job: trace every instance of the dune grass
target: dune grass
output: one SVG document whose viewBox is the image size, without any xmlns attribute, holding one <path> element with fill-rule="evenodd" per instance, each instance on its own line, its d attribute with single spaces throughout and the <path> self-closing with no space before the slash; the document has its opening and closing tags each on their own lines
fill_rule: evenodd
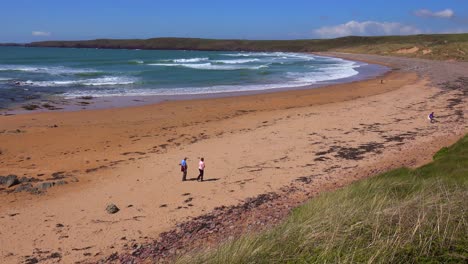
<svg viewBox="0 0 468 264">
<path fill-rule="evenodd" d="M 468 135 L 453 145 L 438 152 L 431 163 L 416 169 L 400 168 L 353 184 L 337 191 L 323 194 L 295 209 L 284 223 L 263 233 L 247 235 L 227 243 L 212 251 L 191 253 L 177 258 L 176 263 L 468 263 Z"/>
</svg>

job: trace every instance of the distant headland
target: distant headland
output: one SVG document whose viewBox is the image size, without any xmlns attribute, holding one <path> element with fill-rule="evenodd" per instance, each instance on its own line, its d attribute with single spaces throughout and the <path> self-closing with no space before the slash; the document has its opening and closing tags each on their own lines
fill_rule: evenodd
<svg viewBox="0 0 468 264">
<path fill-rule="evenodd" d="M 312 39 L 290 40 L 256 40 L 222 39 L 182 38 L 161 38 L 139 39 L 102 39 L 75 41 L 51 41 L 33 42 L 25 44 L 8 43 L 0 44 L 2 46 L 48 47 L 71 48 L 129 49 L 164 50 L 190 50 L 213 51 L 268 51 L 297 52 L 313 52 L 334 51 L 354 53 L 362 53 L 423 58 L 441 60 L 447 60 L 468 61 L 468 33 L 462 34 L 442 34 L 399 36 L 386 36 L 368 37 L 352 36 L 333 39 Z"/>
</svg>

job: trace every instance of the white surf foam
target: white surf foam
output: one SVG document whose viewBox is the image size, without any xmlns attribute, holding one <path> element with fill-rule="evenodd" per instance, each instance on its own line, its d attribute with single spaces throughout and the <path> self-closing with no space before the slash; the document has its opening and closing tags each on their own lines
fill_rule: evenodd
<svg viewBox="0 0 468 264">
<path fill-rule="evenodd" d="M 341 64 L 333 64 L 319 68 L 317 71 L 307 72 L 302 73 L 296 72 L 289 72 L 285 75 L 295 83 L 304 84 L 314 84 L 320 82 L 331 81 L 351 77 L 356 75 L 360 72 L 354 69 L 361 66 L 352 62 L 345 62 Z"/>
<path fill-rule="evenodd" d="M 144 61 L 142 60 L 130 60 L 129 63 L 138 64 L 144 64 Z"/>
<path fill-rule="evenodd" d="M 231 53 L 221 54 L 221 55 L 233 57 L 262 57 L 266 56 L 269 57 L 276 56 L 279 54 L 284 54 L 280 52 L 270 52 L 272 53 L 266 52 L 241 52 L 239 53 Z"/>
<path fill-rule="evenodd" d="M 253 59 L 245 59 L 229 60 L 213 60 L 212 62 L 218 63 L 229 64 L 242 64 L 252 62 L 259 61 L 259 59 L 255 58 Z"/>
<path fill-rule="evenodd" d="M 136 82 L 134 79 L 125 77 L 101 77 L 103 78 L 87 79 L 81 80 L 51 81 L 33 81 L 29 80 L 21 83 L 21 85 L 47 87 L 71 86 L 75 85 L 90 86 L 104 86 L 123 85 L 127 85 L 132 84 Z"/>
<path fill-rule="evenodd" d="M 340 67 L 336 67 L 328 72 L 324 71 L 303 73 L 298 73 L 296 72 L 287 74 L 289 80 L 283 83 L 246 85 L 221 85 L 206 87 L 188 87 L 165 89 L 134 89 L 128 90 L 123 88 L 108 90 L 75 91 L 64 94 L 65 98 L 75 98 L 83 96 L 103 97 L 126 96 L 165 96 L 188 95 L 198 95 L 219 93 L 242 92 L 266 90 L 282 88 L 288 88 L 305 86 L 322 82 L 351 77 L 359 73 L 352 68 Z"/>
<path fill-rule="evenodd" d="M 41 70 L 41 68 L 25 66 L 17 65 L 0 65 L 0 71 L 20 71 L 33 72 Z"/>
<path fill-rule="evenodd" d="M 203 58 L 196 58 L 180 59 L 175 59 L 171 60 L 172 62 L 179 63 L 187 63 L 200 62 L 209 60 L 209 58 L 205 57 L 201 57 Z"/>
<path fill-rule="evenodd" d="M 101 90 L 74 91 L 63 94 L 64 98 L 75 98 L 83 96 L 103 97 L 126 96 L 156 96 L 154 95 L 163 96 L 188 95 L 196 95 L 220 93 L 238 92 L 255 91 L 272 89 L 294 87 L 298 86 L 297 84 L 287 83 L 280 83 L 276 84 L 252 85 L 234 85 L 203 87 L 189 87 L 165 89 L 135 89 L 129 90 L 123 89 Z"/>
<path fill-rule="evenodd" d="M 0 71 L 20 71 L 25 72 L 40 73 L 44 73 L 52 75 L 72 74 L 85 73 L 97 72 L 96 70 L 90 69 L 77 69 L 58 66 L 59 67 L 49 67 L 35 66 L 13 65 L 0 65 Z"/>
<path fill-rule="evenodd" d="M 292 58 L 308 60 L 314 60 L 319 56 L 304 54 L 297 53 L 281 52 L 242 52 L 238 53 L 231 53 L 221 54 L 225 56 L 236 57 L 269 57 L 273 58 L 278 57 L 284 59 L 288 59 Z"/>
<path fill-rule="evenodd" d="M 206 70 L 239 70 L 246 69 L 253 70 L 268 67 L 268 65 L 252 66 L 244 66 L 222 65 L 215 65 L 211 63 L 188 64 L 182 63 L 176 63 L 172 64 L 168 63 L 153 63 L 151 64 L 146 64 L 149 65 L 155 66 L 176 67 L 183 67 L 195 69 Z"/>
</svg>

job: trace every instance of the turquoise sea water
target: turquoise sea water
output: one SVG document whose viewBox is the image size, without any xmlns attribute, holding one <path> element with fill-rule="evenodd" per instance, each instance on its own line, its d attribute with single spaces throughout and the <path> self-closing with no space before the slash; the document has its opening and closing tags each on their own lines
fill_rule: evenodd
<svg viewBox="0 0 468 264">
<path fill-rule="evenodd" d="M 0 47 L 0 105 L 53 95 L 58 95 L 67 98 L 75 98 L 85 96 L 101 97 L 112 96 L 179 95 L 211 94 L 215 93 L 249 91 L 302 86 L 346 78 L 358 74 L 357 68 L 362 67 L 362 63 L 305 54 L 287 53 L 239 52 L 184 51 L 124 50 L 79 49 Z"/>
</svg>

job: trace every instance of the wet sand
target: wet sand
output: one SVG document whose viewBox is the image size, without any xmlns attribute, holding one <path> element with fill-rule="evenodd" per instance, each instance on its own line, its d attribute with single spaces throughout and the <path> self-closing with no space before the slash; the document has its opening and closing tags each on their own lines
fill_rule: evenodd
<svg viewBox="0 0 468 264">
<path fill-rule="evenodd" d="M 97 260 L 131 245 L 153 241 L 162 232 L 170 230 L 183 221 L 211 211 L 216 207 L 234 205 L 259 194 L 278 191 L 285 186 L 304 188 L 311 196 L 383 170 L 404 165 L 413 166 L 427 162 L 440 147 L 451 144 L 466 132 L 466 88 L 453 88 L 457 78 L 468 76 L 467 64 L 403 59 L 361 55 L 331 54 L 388 64 L 397 69 L 381 78 L 314 89 L 222 98 L 167 102 L 146 106 L 72 112 L 35 113 L 0 117 L 0 175 L 14 174 L 39 180 L 30 184 L 33 188 L 47 182 L 55 182 L 56 186 L 43 190 L 17 192 L 13 191 L 27 182 L 8 188 L 0 184 L 0 244 L 8 246 L 0 248 L 0 259 L 5 263 L 15 263 L 35 258 L 46 263 L 60 261 L 67 263 L 88 259 Z M 186 155 L 189 159 L 189 180 L 197 176 L 197 158 L 203 156 L 206 160 L 206 182 L 187 181 L 182 183 L 178 163 Z M 121 208 L 117 214 L 108 214 L 105 209 L 110 202 Z M 427 114 L 435 110 L 437 123 L 428 123 Z M 305 184 L 310 176 L 314 178 L 313 184 Z"/>
</svg>

